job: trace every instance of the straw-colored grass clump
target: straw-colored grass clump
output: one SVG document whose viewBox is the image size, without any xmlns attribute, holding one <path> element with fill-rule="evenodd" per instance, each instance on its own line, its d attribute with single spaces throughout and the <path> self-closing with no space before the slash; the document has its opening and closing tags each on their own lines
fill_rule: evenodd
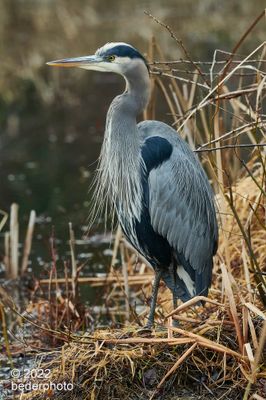
<svg viewBox="0 0 266 400">
<path fill-rule="evenodd" d="M 179 328 L 170 328 L 170 292 L 163 286 L 161 287 L 157 317 L 158 325 L 151 335 L 144 331 L 140 331 L 136 324 L 118 330 L 104 329 L 80 336 L 71 335 L 61 350 L 49 354 L 49 360 L 41 366 L 52 370 L 49 380 L 57 383 L 68 382 L 73 383 L 73 390 L 64 392 L 53 390 L 46 391 L 49 398 L 66 399 L 152 399 L 193 398 L 193 392 L 200 399 L 214 398 L 237 399 L 250 399 L 249 393 L 254 393 L 254 399 L 262 399 L 266 376 L 263 366 L 263 349 L 266 333 L 266 319 L 251 264 L 244 242 L 241 238 L 241 231 L 228 204 L 220 236 L 219 252 L 214 266 L 213 283 L 208 300 L 204 307 L 194 307 L 191 301 L 179 307 L 172 316 L 180 321 Z M 260 265 L 265 267 L 265 230 L 259 221 L 265 211 L 261 203 L 260 190 L 252 178 L 244 177 L 232 188 L 234 205 L 243 226 L 249 225 L 254 253 Z M 44 394 L 35 392 L 25 398 L 42 399 Z M 142 286 L 149 297 L 151 284 Z M 261 177 L 259 168 L 254 175 L 259 182 Z M 144 321 L 146 310 L 140 317 L 140 321 Z M 225 264 L 229 253 L 230 264 Z"/>
</svg>

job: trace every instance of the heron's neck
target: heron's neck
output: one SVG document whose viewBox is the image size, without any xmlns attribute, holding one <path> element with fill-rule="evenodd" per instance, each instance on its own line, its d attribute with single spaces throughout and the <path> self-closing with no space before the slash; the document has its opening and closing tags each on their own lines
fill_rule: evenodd
<svg viewBox="0 0 266 400">
<path fill-rule="evenodd" d="M 126 76 L 125 75 L 126 87 L 124 93 L 116 97 L 112 102 L 108 111 L 106 123 L 105 140 L 110 140 L 114 145 L 117 144 L 122 150 L 123 146 L 129 149 L 129 142 L 132 143 L 138 141 L 137 128 L 137 124 L 136 120 L 137 116 L 143 112 L 149 100 L 150 92 L 150 84 L 149 75 L 146 66 L 141 62 L 135 66 L 135 68 L 128 72 Z"/>
<path fill-rule="evenodd" d="M 111 104 L 107 115 L 106 128 L 106 135 L 111 137 L 112 141 L 119 141 L 119 145 L 122 146 L 123 144 L 128 145 L 128 140 L 137 140 L 136 127 L 137 124 L 136 119 L 144 110 L 149 100 L 150 94 L 150 83 L 148 71 L 145 65 L 140 65 L 138 70 L 134 70 L 133 73 L 128 73 L 125 78 L 126 82 L 126 87 L 124 93 L 116 97 Z"/>
<path fill-rule="evenodd" d="M 145 108 L 149 99 L 150 86 L 148 73 L 146 69 L 145 74 L 130 76 L 126 76 L 126 89 L 124 93 L 116 97 L 111 104 L 107 116 L 105 136 L 100 159 L 100 172 L 102 185 L 105 187 L 113 203 L 119 206 L 128 215 L 133 215 L 139 219 L 141 210 L 141 183 L 140 174 L 142 165 L 141 162 L 141 139 L 138 132 L 136 118 Z"/>
<path fill-rule="evenodd" d="M 145 71 L 138 75 L 133 75 L 133 76 L 129 74 L 126 78 L 126 89 L 124 95 L 126 95 L 125 101 L 129 106 L 132 113 L 136 116 L 144 111 L 148 103 L 150 95 L 150 80 L 148 72 L 146 67 L 144 65 Z"/>
</svg>

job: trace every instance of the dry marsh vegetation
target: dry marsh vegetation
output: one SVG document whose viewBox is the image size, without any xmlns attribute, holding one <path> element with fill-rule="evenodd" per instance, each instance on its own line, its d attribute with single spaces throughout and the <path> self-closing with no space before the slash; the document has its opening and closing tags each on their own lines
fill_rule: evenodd
<svg viewBox="0 0 266 400">
<path fill-rule="evenodd" d="M 60 348 L 50 352 L 48 361 L 41 360 L 39 365 L 51 370 L 50 380 L 54 382 L 71 382 L 75 386 L 71 392 L 59 392 L 50 388 L 45 391 L 25 394 L 19 398 L 38 399 L 49 398 L 66 399 L 116 399 L 193 399 L 193 391 L 196 399 L 227 399 L 262 400 L 266 395 L 266 375 L 264 365 L 266 330 L 266 316 L 264 311 L 266 303 L 266 189 L 265 180 L 266 172 L 265 133 L 266 123 L 265 108 L 266 86 L 265 57 L 266 47 L 264 41 L 248 55 L 241 55 L 241 45 L 252 33 L 252 28 L 264 18 L 263 12 L 243 35 L 231 53 L 216 50 L 211 62 L 194 62 L 181 42 L 167 26 L 151 16 L 158 23 L 168 30 L 172 38 L 184 53 L 184 59 L 173 62 L 164 61 L 164 55 L 157 42 L 152 40 L 149 47 L 148 56 L 151 63 L 153 96 L 144 118 L 155 118 L 158 95 L 165 97 L 173 121 L 173 125 L 199 154 L 215 189 L 220 226 L 220 241 L 213 272 L 213 283 L 205 307 L 194 307 L 198 299 L 192 300 L 171 311 L 171 293 L 161 284 L 157 310 L 157 327 L 150 337 L 138 331 L 146 317 L 149 308 L 143 305 L 149 299 L 153 273 L 123 239 L 118 229 L 114 242 L 112 267 L 104 278 L 82 280 L 93 286 L 106 286 L 106 302 L 109 308 L 109 316 L 115 324 L 119 320 L 125 327 L 118 329 L 97 329 L 93 332 L 79 335 L 58 325 L 53 327 L 39 323 L 39 331 L 57 338 L 66 343 Z M 57 285 L 82 282 L 77 273 L 72 278 L 64 277 L 61 281 L 53 274 L 48 281 L 39 281 L 40 285 Z M 15 306 L 6 296 L 2 295 L 2 304 L 14 310 Z M 70 313 L 75 313 L 75 305 L 63 299 L 64 307 L 71 307 Z M 171 328 L 171 318 L 179 320 L 179 328 Z M 121 259 L 121 268 L 113 265 L 115 258 Z"/>
</svg>

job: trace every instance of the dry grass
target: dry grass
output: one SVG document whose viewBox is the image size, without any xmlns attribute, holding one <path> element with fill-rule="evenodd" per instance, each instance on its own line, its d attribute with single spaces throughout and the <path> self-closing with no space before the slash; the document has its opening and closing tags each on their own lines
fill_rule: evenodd
<svg viewBox="0 0 266 400">
<path fill-rule="evenodd" d="M 114 248 L 113 260 L 120 257 L 122 264 L 122 270 L 112 265 L 109 274 L 104 279 L 91 281 L 91 285 L 104 285 L 108 288 L 105 301 L 113 311 L 108 314 L 115 324 L 118 320 L 117 309 L 123 310 L 119 318 L 124 327 L 120 329 L 97 330 L 93 333 L 80 336 L 61 330 L 44 330 L 66 342 L 62 348 L 49 354 L 49 361 L 39 364 L 52 370 L 49 380 L 56 382 L 70 381 L 74 386 L 73 391 L 62 393 L 51 390 L 46 391 L 46 397 L 57 399 L 149 399 L 186 398 L 184 388 L 190 387 L 190 400 L 193 389 L 198 398 L 241 399 L 261 399 L 265 397 L 266 372 L 263 368 L 263 359 L 266 335 L 266 317 L 264 311 L 266 302 L 265 279 L 266 270 L 265 157 L 265 113 L 263 106 L 265 99 L 265 43 L 261 44 L 250 55 L 240 58 L 234 54 L 252 29 L 252 25 L 236 45 L 233 54 L 216 52 L 209 71 L 204 63 L 180 63 L 182 71 L 175 69 L 174 63 L 160 63 L 153 66 L 153 98 L 145 116 L 149 118 L 155 114 L 156 102 L 159 92 L 166 99 L 174 124 L 193 148 L 194 143 L 201 144 L 197 149 L 203 156 L 202 160 L 215 188 L 220 225 L 220 241 L 213 272 L 213 283 L 204 307 L 195 307 L 195 301 L 189 301 L 172 312 L 170 292 L 161 284 L 156 314 L 157 326 L 151 336 L 138 329 L 143 325 L 149 308 L 143 305 L 150 295 L 153 273 L 121 237 L 121 231 L 117 232 Z M 159 46 L 152 40 L 149 53 L 154 57 L 164 58 Z M 21 398 L 43 399 L 44 393 L 34 392 Z M 171 328 L 171 317 L 180 321 L 180 328 Z M 50 278 L 49 285 L 60 280 Z M 222 54 L 224 59 L 217 59 L 217 54 Z M 174 40 L 180 45 L 180 41 L 171 34 Z M 190 55 L 185 50 L 185 55 L 188 60 Z M 75 282 L 79 281 L 75 274 Z"/>
<path fill-rule="evenodd" d="M 263 398 L 266 373 L 263 369 L 263 351 L 266 335 L 266 317 L 251 267 L 251 263 L 240 230 L 228 205 L 223 227 L 228 236 L 225 242 L 222 234 L 214 267 L 213 282 L 209 297 L 204 307 L 193 307 L 193 301 L 180 305 L 174 313 L 171 309 L 171 293 L 162 285 L 160 291 L 157 312 L 157 327 L 151 336 L 140 330 L 136 323 L 127 324 L 125 328 L 99 330 L 83 336 L 69 335 L 58 332 L 59 337 L 67 342 L 60 351 L 49 353 L 50 361 L 41 365 L 52 370 L 51 381 L 58 382 L 68 381 L 74 384 L 73 392 L 60 393 L 50 392 L 50 398 L 82 398 L 87 399 L 102 398 L 147 399 L 177 396 L 192 396 L 192 390 L 200 398 L 214 397 L 224 399 L 250 399 L 249 391 Z M 235 208 L 243 225 L 249 224 L 250 236 L 254 239 L 252 245 L 259 264 L 265 273 L 266 259 L 265 245 L 266 233 L 258 218 L 265 217 L 265 210 L 258 205 L 259 188 L 250 177 L 244 177 L 235 185 L 233 198 Z M 140 301 L 144 294 L 148 298 L 150 294 L 151 284 L 147 282 L 147 269 L 143 268 L 146 283 L 134 283 L 128 287 L 132 303 L 133 295 L 136 302 Z M 116 304 L 124 300 L 125 286 L 124 275 L 114 271 L 118 285 L 112 285 L 112 291 L 109 295 L 109 302 Z M 128 249 L 124 249 L 128 256 L 128 275 L 133 274 L 134 265 L 132 261 L 134 256 Z M 145 307 L 137 320 L 141 325 L 144 321 L 149 307 Z M 170 328 L 171 316 L 180 321 L 180 328 Z M 43 393 L 25 396 L 26 398 L 42 399 Z M 134 320 L 137 314 L 131 307 L 130 319 Z M 225 264 L 226 251 L 229 252 L 230 265 Z M 250 215 L 255 204 L 259 213 Z M 260 179 L 260 173 L 258 169 L 255 174 L 256 178 Z M 190 394 L 185 392 L 186 387 L 192 388 Z"/>
<path fill-rule="evenodd" d="M 203 337 L 181 329 L 174 329 L 172 338 L 165 332 L 156 331 L 152 337 L 146 338 L 140 337 L 135 329 L 128 328 L 116 331 L 98 330 L 93 336 L 86 335 L 78 339 L 78 342 L 72 341 L 64 346 L 60 352 L 55 352 L 53 360 L 41 366 L 52 370 L 51 381 L 58 382 L 74 382 L 74 392 L 65 394 L 53 393 L 54 398 L 80 398 L 87 399 L 100 398 L 113 399 L 117 398 L 132 399 L 141 399 L 164 398 L 168 395 L 182 395 L 184 385 L 192 385 L 200 397 L 200 385 L 203 393 L 211 393 L 227 394 L 228 398 L 234 394 L 240 399 L 246 384 L 246 378 L 242 371 L 247 375 L 251 374 L 248 358 L 240 355 L 237 351 L 229 350 L 216 343 L 219 329 L 214 329 Z M 43 392 L 34 396 L 30 394 L 24 398 L 42 399 Z M 227 330 L 231 334 L 226 340 L 229 344 L 233 339 L 233 331 Z M 226 335 L 224 331 L 221 337 L 225 338 Z"/>
</svg>

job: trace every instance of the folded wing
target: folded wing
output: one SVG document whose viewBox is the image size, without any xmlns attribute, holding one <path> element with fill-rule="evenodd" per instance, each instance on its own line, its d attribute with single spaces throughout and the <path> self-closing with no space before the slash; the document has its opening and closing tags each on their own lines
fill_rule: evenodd
<svg viewBox="0 0 266 400">
<path fill-rule="evenodd" d="M 142 152 L 147 171 L 148 194 L 147 199 L 151 224 L 155 232 L 167 239 L 173 250 L 177 265 L 177 274 L 187 285 L 194 284 L 195 290 L 194 294 L 207 294 L 211 281 L 213 257 L 217 249 L 218 232 L 213 194 L 206 175 L 197 158 L 185 142 L 175 133 L 176 140 L 171 133 L 170 140 L 160 136 L 152 136 L 145 138 Z M 161 163 L 159 157 L 165 154 L 169 145 L 173 148 L 169 157 L 161 157 Z M 189 295 L 192 296 L 192 290 Z"/>
</svg>

